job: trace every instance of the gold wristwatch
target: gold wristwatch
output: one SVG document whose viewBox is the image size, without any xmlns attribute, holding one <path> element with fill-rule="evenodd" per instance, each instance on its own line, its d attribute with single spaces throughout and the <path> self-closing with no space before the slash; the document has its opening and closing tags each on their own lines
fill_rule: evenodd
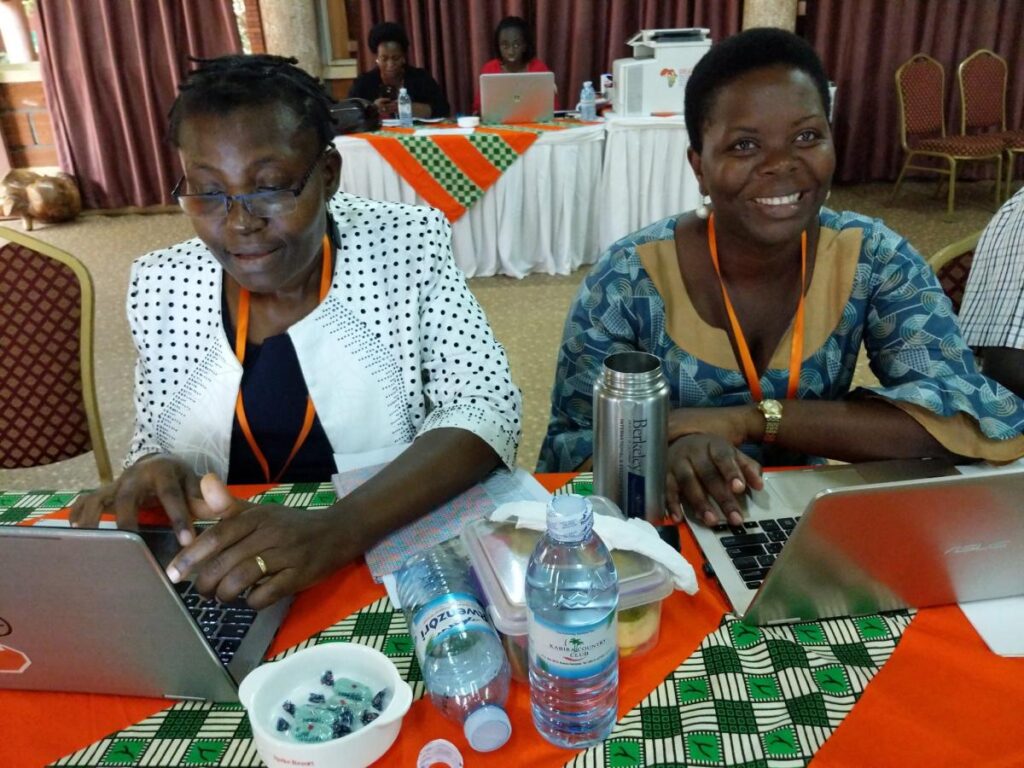
<svg viewBox="0 0 1024 768">
<path fill-rule="evenodd" d="M 776 441 L 782 418 L 783 408 L 782 404 L 778 400 L 772 399 L 766 399 L 761 401 L 757 404 L 757 408 L 761 412 L 765 419 L 765 428 L 762 440 L 762 444 L 771 444 Z"/>
</svg>

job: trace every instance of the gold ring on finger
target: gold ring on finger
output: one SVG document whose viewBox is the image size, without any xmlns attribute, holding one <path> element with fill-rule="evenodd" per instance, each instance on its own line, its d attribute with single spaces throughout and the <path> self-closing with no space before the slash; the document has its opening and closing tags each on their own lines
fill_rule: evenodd
<svg viewBox="0 0 1024 768">
<path fill-rule="evenodd" d="M 255 558 L 257 564 L 261 571 L 263 577 L 268 576 L 268 568 L 264 559 L 260 555 L 256 555 Z"/>
</svg>

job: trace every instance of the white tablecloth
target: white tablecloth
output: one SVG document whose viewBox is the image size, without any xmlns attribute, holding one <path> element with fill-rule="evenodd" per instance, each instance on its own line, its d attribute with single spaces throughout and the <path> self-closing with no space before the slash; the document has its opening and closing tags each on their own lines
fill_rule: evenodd
<svg viewBox="0 0 1024 768">
<path fill-rule="evenodd" d="M 453 223 L 453 250 L 456 263 L 468 277 L 500 274 L 521 277 L 531 272 L 567 275 L 583 264 L 595 262 L 602 248 L 598 223 L 605 129 L 603 125 L 590 125 L 543 133 L 537 140 L 466 213 Z M 365 139 L 342 135 L 334 140 L 342 156 L 342 190 L 373 199 L 425 204 L 423 200 Z"/>
<path fill-rule="evenodd" d="M 630 233 L 664 217 L 696 208 L 701 203 L 698 184 L 687 159 L 688 139 L 683 116 L 675 117 L 608 117 L 605 122 L 606 131 L 605 154 L 601 181 L 602 197 L 600 205 L 600 241 L 603 249 Z"/>
</svg>

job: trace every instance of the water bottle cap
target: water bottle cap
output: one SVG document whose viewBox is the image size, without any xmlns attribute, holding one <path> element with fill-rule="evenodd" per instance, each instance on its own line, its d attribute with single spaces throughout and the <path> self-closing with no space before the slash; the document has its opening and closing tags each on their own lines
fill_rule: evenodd
<svg viewBox="0 0 1024 768">
<path fill-rule="evenodd" d="M 485 705 L 470 714 L 464 724 L 464 733 L 471 747 L 477 752 L 487 752 L 495 750 L 504 745 L 511 736 L 511 724 L 507 714 L 502 708 L 494 705 Z"/>
<path fill-rule="evenodd" d="M 584 81 L 584 87 L 592 87 L 592 81 Z"/>
</svg>

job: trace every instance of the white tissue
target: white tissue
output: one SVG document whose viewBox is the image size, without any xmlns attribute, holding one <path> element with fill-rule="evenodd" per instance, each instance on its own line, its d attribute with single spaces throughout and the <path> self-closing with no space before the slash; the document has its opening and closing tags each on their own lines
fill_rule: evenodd
<svg viewBox="0 0 1024 768">
<path fill-rule="evenodd" d="M 639 553 L 664 566 L 672 575 L 675 587 L 692 595 L 697 592 L 698 586 L 694 569 L 683 556 L 660 538 L 654 526 L 644 520 L 636 518 L 625 520 L 605 515 L 594 515 L 594 529 L 609 549 L 627 550 Z M 516 527 L 542 531 L 546 530 L 546 502 L 518 501 L 503 504 L 491 513 L 490 519 L 499 522 L 507 521 L 511 518 L 517 518 Z"/>
</svg>

